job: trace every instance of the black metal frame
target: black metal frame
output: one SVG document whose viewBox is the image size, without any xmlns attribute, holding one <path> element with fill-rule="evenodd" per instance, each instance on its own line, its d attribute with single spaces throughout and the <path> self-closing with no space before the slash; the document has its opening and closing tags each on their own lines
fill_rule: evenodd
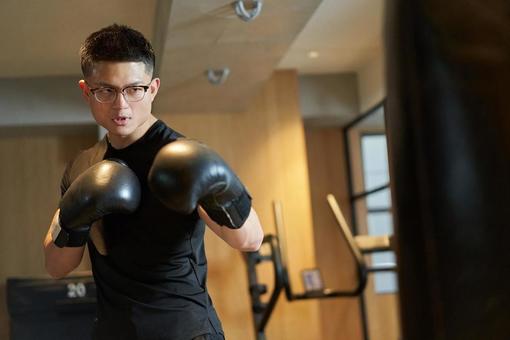
<svg viewBox="0 0 510 340">
<path fill-rule="evenodd" d="M 347 243 L 350 251 L 356 263 L 358 278 L 358 284 L 352 290 L 336 290 L 327 288 L 315 291 L 306 291 L 302 293 L 294 293 L 288 273 L 286 254 L 285 236 L 281 205 L 278 201 L 273 204 L 277 235 L 268 234 L 264 237 L 263 244 L 269 244 L 270 254 L 264 255 L 258 251 L 246 254 L 248 277 L 255 332 L 257 340 L 266 340 L 265 329 L 281 292 L 285 290 L 285 296 L 289 302 L 298 300 L 315 299 L 357 297 L 361 295 L 366 286 L 368 274 L 372 272 L 394 270 L 394 266 L 375 268 L 367 268 L 362 252 L 358 247 L 350 229 L 336 201 L 332 195 L 328 195 L 327 200 L 336 219 L 342 236 Z M 271 261 L 273 265 L 274 281 L 274 286 L 269 298 L 268 302 L 263 302 L 261 298 L 267 291 L 267 285 L 259 283 L 255 267 L 265 261 Z"/>
<path fill-rule="evenodd" d="M 264 237 L 262 244 L 269 244 L 271 250 L 269 255 L 262 255 L 258 252 L 254 252 L 246 253 L 245 259 L 246 259 L 248 271 L 248 278 L 253 316 L 255 331 L 257 340 L 266 340 L 264 332 L 265 328 L 274 309 L 279 296 L 284 286 L 284 269 L 282 265 L 281 256 L 279 251 L 278 238 L 274 235 L 269 234 Z M 274 280 L 274 286 L 269 299 L 267 303 L 262 302 L 261 296 L 267 292 L 267 286 L 259 283 L 256 270 L 256 266 L 264 261 L 269 261 L 273 262 Z"/>
<path fill-rule="evenodd" d="M 343 127 L 342 129 L 344 144 L 344 150 L 347 170 L 348 188 L 351 210 L 351 218 L 353 233 L 358 235 L 358 225 L 355 206 L 356 201 L 376 192 L 389 188 L 389 184 L 384 185 L 367 191 L 359 192 L 355 192 L 354 187 L 353 180 L 351 156 L 351 152 L 349 138 L 349 130 L 370 116 L 374 114 L 382 107 L 385 113 L 386 107 L 386 99 L 384 99 L 360 115 Z M 359 296 L 360 302 L 360 309 L 363 333 L 364 340 L 369 340 L 368 321 L 365 298 L 362 294 Z"/>
<path fill-rule="evenodd" d="M 364 113 L 360 115 L 343 127 L 342 129 L 344 144 L 344 151 L 347 170 L 348 188 L 351 207 L 351 218 L 353 233 L 357 234 L 358 230 L 357 226 L 358 226 L 356 217 L 354 204 L 357 199 L 363 198 L 370 194 L 383 190 L 390 186 L 386 185 L 369 190 L 371 191 L 359 192 L 354 191 L 350 145 L 348 135 L 349 130 L 370 116 L 378 111 L 381 107 L 385 109 L 386 105 L 386 101 L 382 100 Z"/>
<path fill-rule="evenodd" d="M 319 291 L 309 291 L 297 294 L 293 292 L 291 283 L 288 274 L 288 268 L 286 256 L 287 253 L 284 235 L 285 235 L 281 204 L 280 202 L 274 202 L 274 208 L 277 232 L 280 248 L 283 255 L 280 255 L 282 263 L 285 294 L 288 301 L 321 298 L 350 297 L 359 296 L 363 291 L 366 285 L 368 271 L 362 254 L 356 244 L 351 232 L 344 219 L 338 205 L 334 204 L 328 199 L 341 231 L 341 234 L 347 243 L 350 252 L 356 263 L 358 283 L 355 289 L 343 291 L 325 288 Z"/>
</svg>

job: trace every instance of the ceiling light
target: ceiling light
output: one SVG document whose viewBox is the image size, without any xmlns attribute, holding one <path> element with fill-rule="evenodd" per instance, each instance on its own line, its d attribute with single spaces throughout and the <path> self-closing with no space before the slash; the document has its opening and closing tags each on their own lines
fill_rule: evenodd
<svg viewBox="0 0 510 340">
<path fill-rule="evenodd" d="M 308 52 L 307 55 L 310 59 L 314 59 L 319 57 L 319 53 L 316 51 L 312 50 Z"/>
</svg>

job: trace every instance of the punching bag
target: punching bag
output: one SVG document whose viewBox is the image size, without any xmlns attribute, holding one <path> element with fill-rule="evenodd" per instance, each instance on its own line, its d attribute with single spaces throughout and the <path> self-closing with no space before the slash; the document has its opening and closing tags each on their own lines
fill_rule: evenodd
<svg viewBox="0 0 510 340">
<path fill-rule="evenodd" d="M 388 0 L 386 10 L 387 130 L 396 236 L 402 334 L 404 340 L 479 340 L 510 339 L 510 0 Z"/>
</svg>

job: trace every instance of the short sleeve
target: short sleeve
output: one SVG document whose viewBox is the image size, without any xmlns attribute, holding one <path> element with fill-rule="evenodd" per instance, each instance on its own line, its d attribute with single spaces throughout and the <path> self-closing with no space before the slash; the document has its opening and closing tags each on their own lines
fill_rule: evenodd
<svg viewBox="0 0 510 340">
<path fill-rule="evenodd" d="M 63 196 L 71 184 L 71 180 L 70 175 L 71 169 L 74 162 L 74 160 L 69 162 L 68 163 L 64 171 L 63 176 L 62 176 L 60 185 L 61 197 Z"/>
</svg>

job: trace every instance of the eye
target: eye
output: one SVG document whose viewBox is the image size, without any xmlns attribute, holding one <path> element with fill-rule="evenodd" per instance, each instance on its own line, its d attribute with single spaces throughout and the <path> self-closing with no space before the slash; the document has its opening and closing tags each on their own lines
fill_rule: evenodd
<svg viewBox="0 0 510 340">
<path fill-rule="evenodd" d="M 126 93 L 132 95 L 137 94 L 141 94 L 139 93 L 145 92 L 145 91 L 144 87 L 138 86 L 134 86 L 130 87 L 127 87 L 125 90 Z"/>
<path fill-rule="evenodd" d="M 111 88 L 100 88 L 95 91 L 95 92 L 101 95 L 107 95 L 114 94 L 115 92 L 115 90 Z"/>
</svg>

